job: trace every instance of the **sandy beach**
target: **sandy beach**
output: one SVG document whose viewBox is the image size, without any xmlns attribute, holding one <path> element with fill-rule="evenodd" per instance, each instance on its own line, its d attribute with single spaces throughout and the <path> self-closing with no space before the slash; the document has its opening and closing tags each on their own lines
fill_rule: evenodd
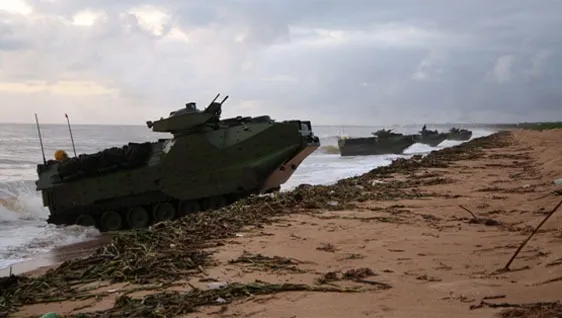
<svg viewBox="0 0 562 318">
<path fill-rule="evenodd" d="M 554 184 L 554 180 L 562 177 L 562 128 L 542 131 L 518 130 L 499 133 L 421 157 L 396 161 L 390 166 L 378 168 L 362 176 L 346 179 L 333 186 L 302 186 L 291 192 L 271 197 L 250 199 L 218 211 L 193 215 L 173 223 L 159 224 L 149 231 L 121 233 L 88 257 L 73 259 L 101 244 L 97 242 L 67 248 L 54 254 L 67 256 L 46 260 L 24 276 L 0 277 L 0 316 L 27 317 L 53 311 L 61 315 L 85 313 L 86 317 L 458 317 L 562 317 L 562 258 L 562 208 L 550 218 L 521 251 L 508 270 L 506 264 L 520 244 L 562 199 L 562 186 Z"/>
</svg>

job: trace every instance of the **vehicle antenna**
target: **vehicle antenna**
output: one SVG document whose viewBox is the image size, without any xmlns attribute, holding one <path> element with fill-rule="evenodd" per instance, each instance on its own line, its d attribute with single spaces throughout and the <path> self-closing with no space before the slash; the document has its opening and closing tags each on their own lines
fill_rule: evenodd
<svg viewBox="0 0 562 318">
<path fill-rule="evenodd" d="M 46 164 L 46 160 L 44 148 L 42 140 L 42 136 L 41 134 L 40 127 L 37 114 L 35 112 L 36 127 L 37 125 L 38 134 L 41 147 L 42 155 L 44 164 Z"/>
<path fill-rule="evenodd" d="M 71 139 L 72 146 L 73 148 L 74 156 L 77 157 L 76 151 L 75 148 L 75 144 L 73 138 L 71 127 L 69 120 L 69 118 L 67 114 L 65 112 L 65 118 L 66 116 L 68 126 Z"/>
</svg>

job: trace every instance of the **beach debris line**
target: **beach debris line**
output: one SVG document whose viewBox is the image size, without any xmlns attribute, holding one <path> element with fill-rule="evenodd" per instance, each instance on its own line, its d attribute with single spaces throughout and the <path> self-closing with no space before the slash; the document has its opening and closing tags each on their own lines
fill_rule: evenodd
<svg viewBox="0 0 562 318">
<path fill-rule="evenodd" d="M 382 176 L 409 171 L 414 171 L 421 168 L 447 168 L 453 161 L 470 160 L 474 160 L 484 157 L 484 149 L 503 148 L 511 145 L 507 138 L 511 133 L 507 131 L 502 131 L 485 137 L 480 137 L 459 145 L 451 147 L 433 151 L 424 156 L 420 155 L 415 155 L 408 159 L 402 158 L 395 159 L 391 165 L 376 168 L 368 173 L 372 176 Z M 364 177 L 360 175 L 358 178 Z"/>
<path fill-rule="evenodd" d="M 378 290 L 379 289 L 385 290 L 393 287 L 391 285 L 386 283 L 368 279 L 366 279 L 370 277 L 379 276 L 370 268 L 354 268 L 356 269 L 351 269 L 344 272 L 338 271 L 332 271 L 322 274 L 316 281 L 317 284 L 322 285 L 328 284 L 331 285 L 335 282 L 345 280 L 365 284 L 376 286 Z"/>
<path fill-rule="evenodd" d="M 328 286 L 314 286 L 303 284 L 293 284 L 289 283 L 281 284 L 276 284 L 259 281 L 247 284 L 237 283 L 230 284 L 218 289 L 203 290 L 197 289 L 187 292 L 164 292 L 153 294 L 137 299 L 126 296 L 122 296 L 116 299 L 114 307 L 108 310 L 76 315 L 74 317 L 94 318 L 111 317 L 176 317 L 194 312 L 198 307 L 207 306 L 218 306 L 233 302 L 233 301 L 246 299 L 252 296 L 272 294 L 284 292 L 306 291 L 311 292 L 339 292 L 337 293 L 362 292 L 361 288 L 347 288 Z"/>
<path fill-rule="evenodd" d="M 409 159 L 397 159 L 388 166 L 379 167 L 363 175 L 339 180 L 335 185 L 302 185 L 291 191 L 280 193 L 274 196 L 255 196 L 244 199 L 219 210 L 190 214 L 181 219 L 158 223 L 149 228 L 115 233 L 109 243 L 99 248 L 89 257 L 67 261 L 60 266 L 36 278 L 13 276 L 0 279 L 0 312 L 12 312 L 23 305 L 59 300 L 94 296 L 77 287 L 93 281 L 118 282 L 128 282 L 136 284 L 150 284 L 188 279 L 203 272 L 204 268 L 214 265 L 210 248 L 222 245 L 221 239 L 232 238 L 251 227 L 269 224 L 286 215 L 297 213 L 307 213 L 314 210 L 343 210 L 353 206 L 354 202 L 370 200 L 395 200 L 405 198 L 418 198 L 427 194 L 418 189 L 424 182 L 393 181 L 380 184 L 372 181 L 391 174 L 409 174 L 419 169 L 443 166 L 443 162 L 450 163 L 456 160 L 474 159 L 485 154 L 481 149 L 508 146 L 504 139 L 507 133 L 497 133 L 490 136 L 477 138 L 463 144 Z M 338 205 L 331 205 L 331 201 L 337 201 Z M 429 181 L 435 179 L 430 175 Z"/>
<path fill-rule="evenodd" d="M 497 316 L 506 318 L 527 317 L 556 318 L 562 317 L 562 305 L 559 301 L 551 302 L 542 302 L 522 304 L 510 303 L 493 303 L 483 300 L 477 305 L 470 305 L 471 310 L 483 308 L 506 308 L 497 314 Z"/>
<path fill-rule="evenodd" d="M 260 254 L 254 254 L 244 251 L 242 255 L 236 259 L 230 260 L 228 264 L 244 264 L 252 268 L 256 268 L 269 270 L 274 271 L 285 271 L 301 273 L 305 270 L 298 268 L 298 265 L 304 263 L 295 259 L 291 258 L 276 256 L 271 257 Z"/>
</svg>

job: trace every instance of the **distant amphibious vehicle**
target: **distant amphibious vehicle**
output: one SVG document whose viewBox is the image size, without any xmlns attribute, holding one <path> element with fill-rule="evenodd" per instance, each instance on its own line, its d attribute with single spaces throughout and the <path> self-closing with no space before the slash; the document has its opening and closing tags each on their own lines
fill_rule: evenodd
<svg viewBox="0 0 562 318">
<path fill-rule="evenodd" d="M 427 145 L 431 147 L 435 147 L 437 146 L 442 142 L 447 139 L 448 135 L 447 133 L 440 133 L 436 130 L 428 130 L 425 125 L 424 125 L 418 135 L 414 135 L 414 139 L 416 143 L 419 143 Z"/>
<path fill-rule="evenodd" d="M 459 141 L 465 141 L 469 140 L 472 136 L 472 131 L 470 130 L 465 129 L 461 129 L 453 127 L 449 130 L 447 138 L 448 140 Z"/>
<path fill-rule="evenodd" d="M 390 130 L 382 129 L 372 133 L 374 137 L 348 138 L 341 138 L 337 141 L 341 156 L 364 156 L 373 155 L 396 154 L 402 154 L 404 150 L 415 143 L 414 138 L 409 135 L 404 135 L 400 133 L 395 133 Z"/>
<path fill-rule="evenodd" d="M 185 108 L 170 113 L 169 117 L 147 122 L 147 127 L 155 132 L 171 133 L 173 137 L 152 142 L 130 143 L 120 148 L 110 148 L 94 154 L 82 154 L 71 158 L 63 151 L 56 151 L 54 160 L 49 160 L 37 165 L 37 190 L 42 192 L 43 203 L 50 211 L 48 222 L 52 224 L 94 226 L 103 231 L 144 228 L 156 222 L 174 219 L 196 211 L 216 209 L 253 194 L 266 193 L 279 190 L 281 185 L 287 181 L 304 159 L 320 146 L 319 138 L 313 134 L 310 121 L 295 120 L 276 122 L 268 116 L 220 119 L 223 104 L 228 97 L 217 103 L 218 94 L 205 110 L 197 109 L 195 102 L 188 103 Z M 42 149 L 43 145 L 38 120 L 37 127 Z"/>
</svg>

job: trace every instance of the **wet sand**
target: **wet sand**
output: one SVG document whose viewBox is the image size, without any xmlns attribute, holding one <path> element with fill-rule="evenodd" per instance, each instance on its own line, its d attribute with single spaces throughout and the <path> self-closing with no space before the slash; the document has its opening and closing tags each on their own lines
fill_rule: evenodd
<svg viewBox="0 0 562 318">
<path fill-rule="evenodd" d="M 48 269 L 55 268 L 64 262 L 69 260 L 86 257 L 98 248 L 109 241 L 111 237 L 108 235 L 100 235 L 99 237 L 86 241 L 58 247 L 49 252 L 36 255 L 29 259 L 21 262 L 16 263 L 9 267 L 0 270 L 0 277 L 10 276 L 10 273 L 16 275 L 35 276 L 40 275 L 47 271 Z"/>
<path fill-rule="evenodd" d="M 353 207 L 342 210 L 303 208 L 274 222 L 221 241 L 221 246 L 206 248 L 213 251 L 214 265 L 208 265 L 195 275 L 187 275 L 169 290 L 188 291 L 194 288 L 208 289 L 212 283 L 250 283 L 257 280 L 278 283 L 308 284 L 318 290 L 284 292 L 259 296 L 234 297 L 234 293 L 213 295 L 209 301 L 217 306 L 192 306 L 197 311 L 188 314 L 184 308 L 180 317 L 493 317 L 509 304 L 561 301 L 562 294 L 562 210 L 554 214 L 523 249 L 508 271 L 502 270 L 519 245 L 562 198 L 553 191 L 562 190 L 553 180 L 562 177 L 562 129 L 545 131 L 514 131 L 499 140 L 507 145 L 484 149 L 484 153 L 440 165 L 438 161 L 430 168 L 419 168 L 412 172 L 391 174 L 380 178 L 373 175 L 369 182 L 413 194 L 401 199 L 380 197 L 355 203 Z M 53 311 L 63 314 L 111 309 L 118 297 L 133 286 L 125 284 L 103 284 L 99 281 L 92 292 L 104 293 L 97 299 L 43 303 L 24 306 L 12 316 L 21 317 Z M 142 297 L 162 291 L 155 287 L 150 290 L 130 292 L 129 297 Z M 401 180 L 411 182 L 409 188 L 395 186 Z M 528 312 L 517 316 L 512 311 L 508 317 L 533 317 Z M 335 196 L 327 205 L 334 206 L 342 204 Z M 361 287 L 360 292 L 350 292 L 343 287 Z M 134 316 L 133 307 L 126 307 L 130 312 L 122 315 Z M 168 301 L 164 307 L 180 306 Z M 75 251 L 83 249 L 77 246 L 68 249 Z M 505 305 L 501 308 L 492 308 L 501 303 Z M 32 274 L 43 274 L 43 269 Z M 535 317 L 560 317 L 545 315 Z"/>
</svg>

